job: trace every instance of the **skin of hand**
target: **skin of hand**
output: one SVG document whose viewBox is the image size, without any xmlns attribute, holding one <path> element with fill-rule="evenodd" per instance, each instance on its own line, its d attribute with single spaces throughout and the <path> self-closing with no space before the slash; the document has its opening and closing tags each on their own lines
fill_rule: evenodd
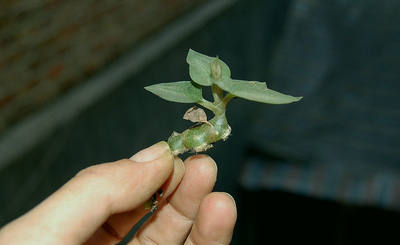
<svg viewBox="0 0 400 245">
<path fill-rule="evenodd" d="M 95 165 L 81 171 L 58 190 L 29 212 L 0 229 L 0 244 L 106 244 L 117 244 L 148 211 L 144 209 L 144 202 L 150 198 L 160 187 L 164 192 L 159 208 L 135 235 L 129 244 L 160 244 L 164 245 L 193 244 L 205 245 L 220 244 L 229 244 L 231 239 L 237 215 L 235 201 L 229 194 L 212 192 L 217 174 L 217 168 L 215 162 L 206 155 L 196 155 L 189 158 L 184 163 L 179 158 L 172 155 L 166 142 L 160 142 L 139 152 L 130 158 L 114 162 Z"/>
</svg>

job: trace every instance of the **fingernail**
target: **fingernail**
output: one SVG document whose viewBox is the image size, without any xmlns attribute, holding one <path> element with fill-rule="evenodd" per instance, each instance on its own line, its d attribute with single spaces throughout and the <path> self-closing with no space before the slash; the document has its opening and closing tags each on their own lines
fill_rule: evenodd
<svg viewBox="0 0 400 245">
<path fill-rule="evenodd" d="M 131 157 L 130 159 L 137 162 L 145 162 L 152 161 L 159 158 L 166 153 L 170 151 L 169 145 L 164 141 L 161 141 L 147 148 L 140 151 Z"/>
<path fill-rule="evenodd" d="M 232 195 L 228 193 L 224 193 L 229 197 L 230 197 L 230 198 L 235 206 L 236 208 L 236 202 Z"/>
<path fill-rule="evenodd" d="M 174 159 L 174 169 L 170 178 L 165 182 L 161 188 L 163 192 L 163 196 L 166 198 L 175 190 L 181 181 L 184 175 L 185 171 L 185 166 L 183 162 L 180 158 L 176 157 Z"/>
</svg>

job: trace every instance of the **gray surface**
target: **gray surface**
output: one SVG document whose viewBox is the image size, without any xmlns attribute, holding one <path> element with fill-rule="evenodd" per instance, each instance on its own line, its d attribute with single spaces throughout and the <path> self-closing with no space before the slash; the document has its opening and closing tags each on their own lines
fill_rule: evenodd
<svg viewBox="0 0 400 245">
<path fill-rule="evenodd" d="M 361 2 L 353 1 L 318 1 L 296 0 L 286 7 L 285 20 L 279 40 L 270 58 L 269 75 L 273 82 L 270 87 L 274 88 L 278 81 L 283 91 L 304 96 L 303 101 L 287 106 L 276 107 L 262 113 L 255 120 L 249 140 L 265 160 L 253 165 L 255 172 L 246 176 L 246 185 L 261 189 L 273 188 L 312 196 L 361 205 L 371 205 L 398 210 L 400 205 L 400 104 L 398 99 L 400 88 L 400 54 L 400 30 L 397 24 L 400 20 L 397 13 L 400 8 L 400 1 L 380 1 L 366 0 Z"/>
</svg>

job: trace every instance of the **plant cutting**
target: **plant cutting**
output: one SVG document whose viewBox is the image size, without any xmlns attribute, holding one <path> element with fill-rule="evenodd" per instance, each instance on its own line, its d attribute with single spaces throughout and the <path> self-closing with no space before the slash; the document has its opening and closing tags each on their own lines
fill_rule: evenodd
<svg viewBox="0 0 400 245">
<path fill-rule="evenodd" d="M 186 60 L 189 65 L 189 74 L 192 81 L 182 81 L 157 84 L 145 87 L 145 89 L 162 98 L 168 101 L 183 103 L 194 103 L 202 107 L 193 106 L 187 110 L 182 119 L 190 120 L 196 124 L 180 133 L 174 131 L 167 141 L 171 150 L 174 155 L 178 155 L 190 151 L 195 153 L 205 151 L 212 147 L 214 143 L 221 140 L 225 141 L 231 133 L 231 129 L 226 118 L 226 109 L 228 104 L 232 99 L 237 97 L 262 103 L 273 104 L 285 104 L 299 101 L 303 97 L 295 97 L 277 92 L 268 88 L 265 82 L 238 80 L 231 78 L 231 73 L 228 65 L 217 57 L 210 57 L 190 49 L 187 56 Z M 210 87 L 214 101 L 208 101 L 203 97 L 202 90 L 205 87 Z M 151 200 L 147 202 L 145 206 L 153 210 L 157 208 L 157 194 L 155 194 Z M 213 119 L 208 120 L 205 112 L 201 107 L 210 110 L 214 115 Z"/>
</svg>

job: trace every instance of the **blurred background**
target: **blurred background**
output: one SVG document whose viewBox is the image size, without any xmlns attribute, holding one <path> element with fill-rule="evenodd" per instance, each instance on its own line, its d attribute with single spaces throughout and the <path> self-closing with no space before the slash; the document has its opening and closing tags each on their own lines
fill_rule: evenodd
<svg viewBox="0 0 400 245">
<path fill-rule="evenodd" d="M 185 80 L 189 79 L 186 55 L 189 48 L 211 56 L 218 56 L 230 66 L 233 78 L 267 82 L 269 88 L 303 98 L 300 102 L 287 105 L 263 105 L 238 99 L 231 102 L 227 115 L 233 131 L 228 141 L 216 144 L 208 153 L 218 162 L 219 173 L 215 190 L 230 192 L 237 201 L 239 216 L 232 244 L 287 244 L 295 242 L 314 244 L 383 244 L 400 242 L 396 233 L 400 220 L 400 104 L 398 100 L 400 85 L 400 2 L 393 0 L 325 0 L 199 0 L 189 1 L 179 0 L 121 1 L 99 0 L 74 1 L 56 0 L 0 0 L 0 226 L 28 211 L 82 169 L 93 164 L 129 157 L 139 150 L 169 136 L 173 130 L 182 131 L 191 124 L 181 119 L 189 105 L 166 102 L 145 91 L 143 87 L 154 83 Z"/>
</svg>

